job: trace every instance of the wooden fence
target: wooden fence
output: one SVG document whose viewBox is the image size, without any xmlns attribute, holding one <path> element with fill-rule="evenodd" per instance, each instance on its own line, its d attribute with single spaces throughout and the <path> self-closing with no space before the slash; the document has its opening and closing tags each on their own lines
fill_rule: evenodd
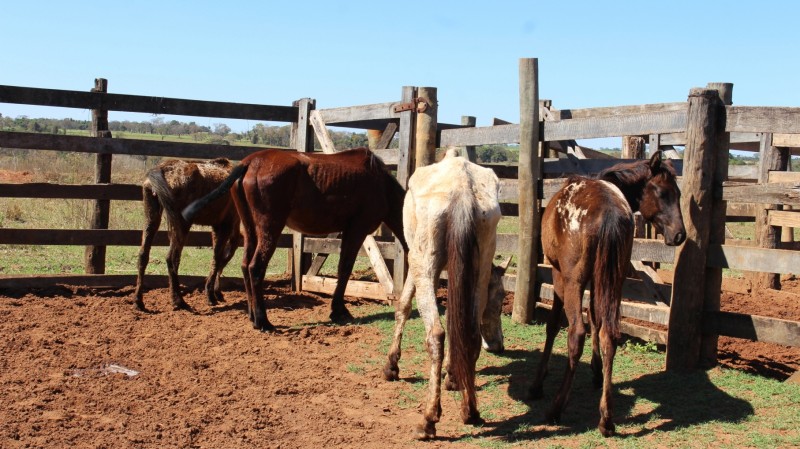
<svg viewBox="0 0 800 449">
<path fill-rule="evenodd" d="M 760 216 L 765 228 L 800 225 L 800 213 L 779 209 L 783 206 L 800 206 L 797 175 L 783 171 L 770 161 L 784 159 L 800 146 L 800 108 L 730 106 L 732 84 L 711 84 L 705 89 L 692 89 L 686 102 L 584 109 L 556 110 L 549 101 L 539 101 L 537 59 L 520 60 L 520 124 L 501 122 L 493 126 L 475 127 L 474 117 L 464 117 L 461 125 L 436 124 L 436 89 L 405 87 L 400 102 L 316 110 L 314 100 L 302 100 L 289 107 L 220 103 L 0 86 L 0 102 L 168 114 L 208 116 L 291 122 L 296 130 L 294 147 L 299 151 L 310 151 L 314 131 L 325 152 L 333 151 L 325 126 L 349 127 L 376 131 L 379 151 L 386 162 L 395 166 L 403 186 L 415 165 L 430 162 L 434 147 L 460 146 L 474 156 L 474 146 L 486 144 L 519 144 L 520 160 L 517 166 L 491 166 L 501 179 L 502 214 L 519 216 L 520 234 L 498 236 L 498 252 L 517 254 L 518 275 L 505 278 L 507 288 L 515 291 L 514 320 L 529 323 L 536 309 L 548 307 L 538 298 L 552 298 L 550 267 L 540 263 L 538 218 L 564 177 L 573 173 L 591 175 L 620 161 L 576 144 L 577 139 L 640 136 L 653 147 L 673 153 L 674 146 L 685 146 L 684 159 L 675 161 L 682 178 L 684 216 L 689 237 L 686 244 L 676 249 L 654 240 L 635 240 L 632 261 L 639 278 L 625 281 L 622 315 L 668 327 L 668 332 L 625 322 L 623 332 L 667 345 L 667 369 L 687 369 L 715 362 L 716 340 L 718 334 L 800 347 L 800 323 L 775 318 L 720 312 L 719 302 L 723 268 L 770 273 L 797 273 L 800 269 L 800 252 L 725 244 L 725 220 Z M 129 154 L 207 158 L 221 156 L 239 159 L 254 149 L 224 146 L 146 142 L 98 137 L 74 137 L 0 132 L 0 147 L 89 152 L 99 154 Z M 0 229 L 0 244 L 137 245 L 141 231 L 75 230 L 57 231 Z M 0 196 L 86 198 L 100 201 L 141 199 L 139 187 L 109 185 L 65 186 L 0 184 Z M 332 292 L 329 280 L 318 279 L 317 270 L 326 254 L 338 251 L 336 238 L 314 239 L 285 235 L 280 246 L 292 249 L 295 272 L 309 270 L 305 277 L 295 277 L 298 287 Z M 378 240 L 363 254 L 378 253 L 393 262 L 393 269 L 372 260 L 382 288 L 353 282 L 348 295 L 390 297 L 401 289 L 404 258 L 398 243 Z M 762 163 L 755 182 L 743 182 L 735 167 L 728 168 L 728 149 L 760 150 Z M 645 263 L 674 263 L 676 283 L 662 283 Z M 192 233 L 191 245 L 208 245 L 208 235 Z M 399 133 L 400 150 L 385 150 L 395 133 Z M 385 268 L 394 278 L 377 273 Z M 769 246 L 769 237 L 759 242 Z M 162 234 L 157 241 L 166 244 Z"/>
<path fill-rule="evenodd" d="M 0 228 L 0 244 L 39 245 L 82 245 L 87 247 L 85 265 L 86 276 L 5 276 L 1 285 L 23 286 L 59 282 L 79 283 L 83 285 L 117 285 L 133 282 L 130 275 L 114 276 L 105 275 L 105 246 L 139 246 L 141 241 L 142 230 L 109 230 L 109 200 L 142 201 L 141 185 L 110 184 L 111 155 L 133 155 L 207 159 L 222 157 L 237 160 L 263 148 L 126 139 L 113 139 L 108 129 L 108 110 L 118 111 L 205 117 L 229 118 L 292 123 L 292 148 L 297 151 L 313 151 L 315 130 L 327 146 L 325 124 L 382 131 L 376 152 L 380 153 L 398 133 L 401 149 L 390 156 L 399 180 L 405 186 L 410 173 L 409 160 L 396 154 L 408 154 L 413 142 L 415 109 L 401 108 L 402 104 L 415 104 L 418 88 L 404 87 L 400 101 L 349 108 L 317 110 L 315 100 L 305 98 L 297 101 L 291 106 L 274 106 L 138 96 L 107 93 L 107 81 L 99 78 L 90 92 L 83 92 L 10 86 L 0 86 L 0 103 L 10 103 L 92 109 L 92 137 L 25 133 L 0 131 L 0 148 L 90 153 L 97 154 L 95 185 L 63 185 L 47 183 L 0 184 L 0 197 L 86 199 L 96 201 L 90 230 L 18 229 Z M 311 254 L 324 260 L 325 254 L 338 252 L 339 240 L 331 238 L 313 238 L 296 234 L 283 234 L 278 246 L 289 250 L 294 285 L 298 288 L 329 293 L 335 288 L 335 280 L 317 275 L 321 263 L 312 265 Z M 370 238 L 361 255 L 368 255 L 382 283 L 348 282 L 348 295 L 387 298 L 402 286 L 405 267 L 402 247 L 390 236 L 378 241 Z M 209 232 L 192 231 L 186 243 L 192 246 L 211 246 Z M 167 231 L 158 231 L 154 245 L 168 245 Z M 148 285 L 162 285 L 165 280 L 149 276 Z M 385 258 L 394 268 L 394 276 L 389 275 Z"/>
</svg>

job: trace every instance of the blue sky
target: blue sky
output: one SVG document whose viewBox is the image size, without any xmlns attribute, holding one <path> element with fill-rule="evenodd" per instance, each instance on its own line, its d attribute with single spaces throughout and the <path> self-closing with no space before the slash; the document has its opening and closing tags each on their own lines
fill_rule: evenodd
<svg viewBox="0 0 800 449">
<path fill-rule="evenodd" d="M 85 91 L 91 88 L 95 77 L 108 78 L 110 92 L 141 95 L 290 106 L 293 99 L 315 97 L 319 109 L 399 100 L 402 85 L 437 87 L 440 122 L 459 123 L 462 115 L 475 115 L 479 126 L 488 125 L 493 117 L 519 122 L 518 59 L 531 56 L 539 59 L 540 98 L 552 99 L 556 108 L 576 108 L 684 101 L 690 89 L 718 81 L 734 83 L 734 105 L 800 106 L 800 91 L 796 88 L 800 67 L 800 36 L 796 30 L 799 2 L 677 1 L 664 2 L 532 1 L 345 1 L 165 2 L 4 2 L 0 19 L 0 84 Z M 9 116 L 90 118 L 90 111 L 33 107 L 0 103 L 0 113 Z M 250 128 L 256 122 L 198 118 L 198 124 L 228 123 L 235 130 Z M 153 116 L 111 112 L 110 119 L 150 120 Z"/>
</svg>

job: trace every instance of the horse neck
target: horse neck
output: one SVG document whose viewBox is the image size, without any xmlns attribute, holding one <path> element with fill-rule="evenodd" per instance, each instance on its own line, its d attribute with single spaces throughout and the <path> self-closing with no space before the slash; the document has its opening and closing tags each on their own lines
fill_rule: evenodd
<svg viewBox="0 0 800 449">
<path fill-rule="evenodd" d="M 600 179 L 607 181 L 618 187 L 625 197 L 633 212 L 639 211 L 641 201 L 644 191 L 646 185 L 649 180 L 649 172 L 640 176 L 617 176 L 612 172 L 600 177 Z"/>
</svg>

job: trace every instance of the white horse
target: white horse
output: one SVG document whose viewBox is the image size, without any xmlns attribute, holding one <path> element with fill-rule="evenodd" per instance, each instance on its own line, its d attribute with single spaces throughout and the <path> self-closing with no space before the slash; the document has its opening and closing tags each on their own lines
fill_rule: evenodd
<svg viewBox="0 0 800 449">
<path fill-rule="evenodd" d="M 448 280 L 446 314 L 449 356 L 447 385 L 462 392 L 461 417 L 464 423 L 477 424 L 482 422 L 477 407 L 475 383 L 475 368 L 482 344 L 490 352 L 503 351 L 503 338 L 500 315 L 504 293 L 501 280 L 505 268 L 493 270 L 492 260 L 496 249 L 496 227 L 501 216 L 498 198 L 499 182 L 493 171 L 470 162 L 449 150 L 441 162 L 418 168 L 410 179 L 403 207 L 403 226 L 408 245 L 408 275 L 395 314 L 396 323 L 393 341 L 384 370 L 386 380 L 397 380 L 399 376 L 398 362 L 401 352 L 402 331 L 411 311 L 411 301 L 416 289 L 418 309 L 426 329 L 426 345 L 431 361 L 428 396 L 421 425 L 416 428 L 416 437 L 422 439 L 435 438 L 435 425 L 441 416 L 441 374 L 444 356 L 445 333 L 437 309 L 435 290 L 442 269 L 447 266 Z"/>
</svg>

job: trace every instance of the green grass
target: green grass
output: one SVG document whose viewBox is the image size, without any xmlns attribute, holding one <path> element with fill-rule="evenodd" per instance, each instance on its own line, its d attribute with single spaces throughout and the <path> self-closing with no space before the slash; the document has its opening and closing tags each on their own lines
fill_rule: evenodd
<svg viewBox="0 0 800 449">
<path fill-rule="evenodd" d="M 560 425 L 544 425 L 543 417 L 561 381 L 566 364 L 566 343 L 564 330 L 556 339 L 548 377 L 545 382 L 545 400 L 526 401 L 527 391 L 538 363 L 545 337 L 543 325 L 520 325 L 503 316 L 506 352 L 495 355 L 483 351 L 478 362 L 479 410 L 488 423 L 482 427 L 462 427 L 460 441 L 490 448 L 533 447 L 552 448 L 606 447 L 611 448 L 665 447 L 674 448 L 746 448 L 800 447 L 800 386 L 722 368 L 681 374 L 664 372 L 665 354 L 653 346 L 630 340 L 619 347 L 614 365 L 614 409 L 619 436 L 605 439 L 596 430 L 600 392 L 592 386 L 589 340 L 579 365 L 570 400 L 563 413 Z M 423 343 L 424 327 L 415 311 L 404 332 L 400 374 L 405 385 L 395 406 L 402 409 L 414 409 L 425 400 L 429 362 Z M 391 342 L 394 320 L 392 307 L 369 305 L 355 309 L 363 325 L 376 325 L 383 335 L 380 351 L 385 354 Z M 457 393 L 443 392 L 442 401 L 454 403 L 461 399 Z M 376 361 L 365 360 L 365 365 Z"/>
</svg>

